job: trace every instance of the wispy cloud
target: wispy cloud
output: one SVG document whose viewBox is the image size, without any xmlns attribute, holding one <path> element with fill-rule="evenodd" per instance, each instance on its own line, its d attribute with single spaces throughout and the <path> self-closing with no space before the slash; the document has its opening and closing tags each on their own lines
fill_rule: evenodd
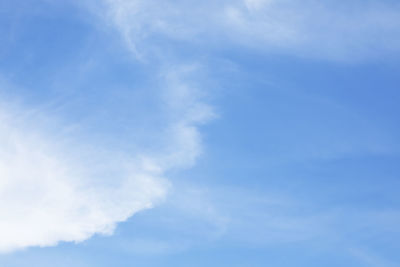
<svg viewBox="0 0 400 267">
<path fill-rule="evenodd" d="M 314 200 L 302 197 L 298 197 L 282 192 L 250 190 L 232 186 L 219 186 L 206 187 L 197 185 L 175 184 L 173 193 L 162 206 L 142 216 L 139 220 L 132 220 L 129 227 L 136 229 L 135 235 L 129 237 L 123 236 L 120 241 L 126 250 L 134 253 L 171 254 L 178 253 L 195 247 L 208 246 L 212 243 L 216 247 L 223 243 L 227 248 L 231 243 L 234 247 L 251 248 L 260 247 L 269 248 L 285 247 L 289 244 L 313 251 L 317 248 L 323 251 L 332 251 L 351 256 L 356 260 L 372 266 L 387 266 L 378 262 L 386 263 L 390 266 L 390 259 L 380 258 L 378 252 L 372 250 L 370 240 L 386 242 L 389 235 L 395 240 L 400 233 L 396 227 L 399 217 L 398 211 L 385 211 L 377 209 L 355 207 L 350 204 L 346 205 L 326 205 L 322 206 Z M 361 244 L 365 245 L 368 250 L 362 249 Z M 143 242 L 143 250 L 140 249 L 140 242 Z M 143 232 L 140 239 L 136 235 Z"/>
<path fill-rule="evenodd" d="M 329 1 L 324 2 L 311 0 L 305 1 L 288 0 L 282 1 L 245 1 L 245 8 L 238 5 L 232 5 L 225 9 L 228 23 L 234 33 L 234 38 L 241 36 L 241 42 L 252 47 L 266 51 L 270 50 L 304 56 L 309 56 L 329 59 L 350 61 L 365 58 L 379 56 L 386 52 L 392 53 L 400 49 L 400 40 L 398 36 L 400 29 L 400 24 L 397 18 L 400 13 L 400 6 L 391 2 L 371 1 L 358 5 L 359 1 L 347 1 L 338 5 L 337 2 Z"/>
<path fill-rule="evenodd" d="M 400 13 L 400 6 L 390 1 L 371 1 L 358 5 L 359 1 L 347 1 L 338 5 L 337 2 L 309 0 L 305 1 L 291 0 L 278 1 L 274 0 L 245 0 L 210 2 L 182 1 L 147 1 L 109 0 L 105 2 L 108 7 L 107 15 L 119 28 L 132 49 L 139 58 L 146 53 L 163 53 L 153 40 L 157 40 L 161 37 L 165 40 L 183 41 L 195 45 L 201 45 L 209 48 L 230 45 L 241 45 L 250 49 L 255 49 L 264 53 L 279 52 L 304 57 L 304 56 L 334 60 L 351 61 L 374 57 L 397 52 L 400 48 L 400 24 L 397 18 Z"/>
</svg>

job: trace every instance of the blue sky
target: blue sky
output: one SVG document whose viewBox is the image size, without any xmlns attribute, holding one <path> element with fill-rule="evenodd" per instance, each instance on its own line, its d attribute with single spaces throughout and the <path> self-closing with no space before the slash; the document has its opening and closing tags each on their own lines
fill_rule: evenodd
<svg viewBox="0 0 400 267">
<path fill-rule="evenodd" d="M 400 4 L 396 1 L 238 0 L 203 1 L 112 0 L 84 1 L 27 0 L 19 1 L 0 0 L 0 267 L 41 266 L 308 266 L 399 266 L 400 210 L 400 154 L 399 99 Z"/>
</svg>

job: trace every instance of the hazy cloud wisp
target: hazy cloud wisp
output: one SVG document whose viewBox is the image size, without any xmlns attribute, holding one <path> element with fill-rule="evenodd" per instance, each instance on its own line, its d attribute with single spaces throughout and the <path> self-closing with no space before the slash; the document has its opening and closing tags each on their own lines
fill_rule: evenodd
<svg viewBox="0 0 400 267">
<path fill-rule="evenodd" d="M 277 52 L 300 56 L 345 61 L 353 61 L 399 51 L 400 47 L 400 23 L 398 19 L 400 12 L 400 4 L 376 1 L 369 1 L 360 7 L 357 0 L 346 1 L 338 5 L 337 2 L 310 0 L 303 1 L 295 0 L 244 0 L 209 2 L 188 1 L 126 0 L 105 0 L 107 8 L 106 17 L 118 27 L 131 48 L 139 58 L 146 54 L 157 52 L 162 53 L 156 46 L 148 41 L 156 36 L 171 40 L 187 42 L 196 45 L 200 44 L 205 47 L 238 44 L 249 49 L 255 49 L 263 53 Z"/>
</svg>

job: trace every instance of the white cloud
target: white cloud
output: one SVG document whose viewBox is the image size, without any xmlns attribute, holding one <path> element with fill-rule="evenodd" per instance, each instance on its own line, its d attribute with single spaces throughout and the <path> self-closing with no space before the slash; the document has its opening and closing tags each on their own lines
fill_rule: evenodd
<svg viewBox="0 0 400 267">
<path fill-rule="evenodd" d="M 276 51 L 286 52 L 302 56 L 309 56 L 341 60 L 356 60 L 361 58 L 378 56 L 385 52 L 391 52 L 398 51 L 400 47 L 400 39 L 398 38 L 400 30 L 400 23 L 397 18 L 400 14 L 400 6 L 389 2 L 371 1 L 364 3 L 356 1 L 339 2 L 310 0 L 304 1 L 290 0 L 276 1 L 256 1 L 247 1 L 247 9 L 233 4 L 226 9 L 227 23 L 233 31 L 233 38 L 241 37 L 239 42 L 258 49 L 268 49 Z"/>
<path fill-rule="evenodd" d="M 78 136 L 71 138 L 63 134 L 57 134 L 47 129 L 45 124 L 54 123 L 38 111 L 32 112 L 24 108 L 15 109 L 2 105 L 0 117 L 0 252 L 7 252 L 32 246 L 50 246 L 62 241 L 78 242 L 88 239 L 94 234 L 111 234 L 117 223 L 125 220 L 138 211 L 152 207 L 164 198 L 169 188 L 169 182 L 163 177 L 168 170 L 191 166 L 201 152 L 201 138 L 197 126 L 213 116 L 210 107 L 203 103 L 192 87 L 195 83 L 190 76 L 197 69 L 192 66 L 176 68 L 172 71 L 164 71 L 158 79 L 165 112 L 164 130 L 158 134 L 162 141 L 155 151 L 132 151 L 128 155 L 107 147 L 97 147 L 96 143 L 90 144 L 82 144 Z M 53 128 L 58 128 L 63 132 L 61 125 L 49 125 Z"/>
<path fill-rule="evenodd" d="M 169 64 L 167 68 L 160 70 L 156 78 L 164 107 L 162 126 L 153 128 L 162 129 L 157 135 L 161 141 L 155 150 L 121 152 L 112 147 L 99 147 L 98 143 L 84 144 L 89 138 L 80 139 L 79 135 L 71 138 L 71 129 L 64 132 L 62 123 L 55 124 L 43 111 L 33 111 L 22 105 L 16 108 L 4 104 L 4 96 L 0 108 L 0 252 L 8 252 L 33 246 L 51 246 L 63 241 L 79 242 L 87 239 L 96 234 L 111 234 L 117 223 L 125 220 L 140 210 L 150 208 L 164 199 L 170 186 L 168 181 L 163 178 L 168 170 L 192 166 L 201 152 L 201 137 L 197 126 L 213 117 L 212 109 L 202 101 L 202 90 L 196 88 L 196 74 L 199 70 L 198 66 L 180 64 L 176 67 Z M 137 33 L 136 38 L 145 38 L 151 31 L 146 22 L 162 28 L 162 22 L 153 22 L 155 14 L 146 12 L 142 8 L 151 4 L 144 1 L 115 1 L 116 6 L 113 12 L 114 18 L 111 23 L 116 25 L 128 42 L 132 33 Z M 124 17 L 125 11 L 141 20 L 139 24 L 125 24 Z M 136 51 L 131 43 L 132 52 Z"/>
<path fill-rule="evenodd" d="M 208 47 L 213 46 L 225 46 L 229 44 L 240 44 L 248 48 L 268 53 L 275 52 L 335 60 L 351 61 L 379 56 L 383 54 L 399 52 L 400 46 L 400 23 L 398 19 L 400 12 L 400 5 L 391 1 L 375 1 L 361 2 L 356 0 L 339 2 L 335 1 L 300 0 L 254 0 L 218 1 L 218 3 L 207 1 L 180 1 L 104 0 L 108 8 L 107 17 L 116 23 L 131 48 L 140 59 L 144 54 L 163 53 L 163 46 L 159 47 L 152 41 L 162 37 L 166 40 L 178 40 Z"/>
<path fill-rule="evenodd" d="M 91 155 L 94 160 L 90 161 L 77 154 L 82 147 L 74 147 L 75 152 L 59 144 L 63 140 L 51 140 L 52 137 L 29 127 L 24 127 L 29 123 L 21 121 L 19 116 L 1 109 L 0 132 L 0 252 L 6 252 L 31 246 L 45 246 L 54 245 L 61 241 L 83 241 L 96 233 L 107 234 L 112 233 L 116 223 L 125 220 L 137 211 L 151 207 L 155 203 L 163 198 L 167 189 L 167 183 L 161 179 L 161 173 L 157 170 L 139 162 L 127 159 L 115 159 L 113 153 L 106 158 L 102 158 L 96 155 Z"/>
<path fill-rule="evenodd" d="M 164 81 L 164 90 L 163 94 L 172 123 L 168 127 L 166 136 L 169 140 L 168 152 L 163 160 L 168 165 L 165 167 L 183 167 L 193 165 L 198 155 L 201 154 L 201 136 L 198 130 L 197 126 L 206 122 L 215 117 L 215 114 L 212 107 L 203 101 L 205 91 L 204 88 L 200 88 L 196 77 L 201 71 L 200 66 L 192 65 L 173 65 L 162 71 L 162 81 Z"/>
</svg>

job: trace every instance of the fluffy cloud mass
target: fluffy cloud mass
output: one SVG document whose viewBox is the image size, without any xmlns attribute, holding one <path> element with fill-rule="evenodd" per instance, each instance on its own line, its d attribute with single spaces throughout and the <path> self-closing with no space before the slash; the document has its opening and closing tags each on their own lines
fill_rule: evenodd
<svg viewBox="0 0 400 267">
<path fill-rule="evenodd" d="M 193 66 L 177 68 L 173 71 L 165 71 L 160 78 L 161 87 L 159 93 L 164 101 L 166 116 L 164 129 L 160 134 L 160 144 L 157 150 L 147 154 L 142 151 L 132 151 L 127 154 L 112 148 L 100 148 L 93 144 L 82 144 L 78 137 L 70 138 L 64 133 L 56 134 L 45 126 L 50 121 L 45 114 L 38 115 L 21 107 L 15 108 L 3 107 L 0 113 L 0 208 L 0 252 L 7 252 L 31 246 L 47 246 L 54 245 L 61 241 L 79 242 L 89 238 L 94 234 L 111 234 L 118 222 L 124 221 L 138 211 L 152 207 L 165 198 L 170 184 L 163 176 L 167 170 L 191 166 L 201 152 L 201 139 L 196 125 L 204 122 L 212 116 L 211 108 L 200 101 L 190 84 L 188 76 L 197 69 Z"/>
<path fill-rule="evenodd" d="M 18 116 L 1 110 L 0 139 L 1 150 L 0 155 L 0 251 L 5 252 L 30 246 L 44 246 L 53 245 L 61 241 L 83 241 L 95 233 L 109 234 L 113 231 L 116 222 L 125 220 L 137 211 L 150 207 L 156 202 L 163 198 L 166 192 L 167 185 L 160 177 L 160 170 L 148 162 L 130 160 L 126 158 L 115 158 L 111 155 L 105 158 L 101 158 L 97 155 L 91 155 L 91 161 L 76 153 L 84 147 L 74 147 L 75 153 L 59 144 L 62 140 L 51 140 L 52 137 L 24 125 L 18 125 Z"/>
</svg>

